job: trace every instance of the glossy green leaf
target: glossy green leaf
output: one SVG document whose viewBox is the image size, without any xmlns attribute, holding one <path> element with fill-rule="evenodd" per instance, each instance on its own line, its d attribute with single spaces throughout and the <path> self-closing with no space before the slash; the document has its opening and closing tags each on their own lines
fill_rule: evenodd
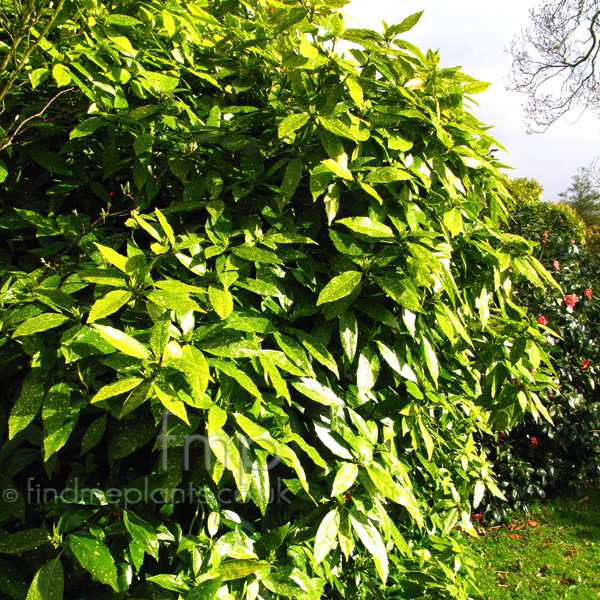
<svg viewBox="0 0 600 600">
<path fill-rule="evenodd" d="M 46 530 L 39 528 L 32 528 L 10 534 L 5 533 L 0 535 L 0 553 L 9 554 L 19 554 L 26 551 L 35 549 L 47 543 L 50 539 Z"/>
<path fill-rule="evenodd" d="M 257 398 L 262 399 L 262 394 L 252 379 L 243 371 L 230 362 L 217 359 L 210 359 L 210 363 L 218 369 L 233 379 L 251 394 Z"/>
<path fill-rule="evenodd" d="M 92 403 L 99 402 L 130 391 L 140 385 L 145 380 L 140 377 L 128 377 L 130 378 L 125 378 L 104 386 L 96 393 L 90 401 Z"/>
<path fill-rule="evenodd" d="M 69 320 L 67 316 L 55 313 L 44 313 L 26 320 L 15 329 L 12 335 L 13 339 L 15 337 L 28 336 L 36 333 L 40 333 L 57 327 L 63 324 Z"/>
<path fill-rule="evenodd" d="M 378 377 L 380 365 L 378 356 L 370 345 L 365 345 L 359 353 L 357 371 L 356 376 L 358 389 L 361 394 L 370 390 L 374 387 Z"/>
<path fill-rule="evenodd" d="M 237 256 L 246 260 L 263 263 L 272 264 L 282 264 L 281 259 L 274 253 L 264 249 L 253 246 L 240 246 L 232 248 L 232 253 Z"/>
<path fill-rule="evenodd" d="M 418 525 L 423 526 L 424 520 L 414 495 L 411 490 L 395 481 L 389 472 L 375 462 L 366 467 L 366 471 L 380 494 L 405 507 Z"/>
<path fill-rule="evenodd" d="M 117 590 L 117 573 L 114 560 L 108 548 L 99 539 L 77 535 L 71 535 L 68 540 L 70 548 L 82 567 L 88 571 L 100 582 L 111 586 L 113 589 Z"/>
<path fill-rule="evenodd" d="M 152 290 L 147 296 L 148 299 L 161 307 L 181 313 L 185 313 L 191 311 L 196 311 L 201 312 L 201 309 L 197 302 L 192 299 L 186 294 L 177 292 L 170 290 Z"/>
<path fill-rule="evenodd" d="M 328 169 L 334 174 L 343 179 L 352 181 L 354 178 L 351 171 L 348 168 L 348 167 L 335 160 L 331 159 L 325 159 L 320 163 Z"/>
<path fill-rule="evenodd" d="M 336 223 L 344 225 L 357 233 L 376 239 L 383 239 L 394 238 L 394 234 L 391 228 L 377 221 L 373 221 L 368 217 L 349 217 L 336 221 Z"/>
<path fill-rule="evenodd" d="M 346 84 L 348 88 L 350 94 L 352 98 L 356 105 L 360 108 L 364 105 L 364 93 L 362 88 L 356 78 L 350 77 L 346 78 Z"/>
<path fill-rule="evenodd" d="M 315 539 L 314 552 L 314 564 L 316 565 L 323 561 L 333 548 L 336 540 L 340 522 L 340 516 L 337 509 L 333 509 L 325 516 L 318 527 Z"/>
<path fill-rule="evenodd" d="M 298 381 L 292 383 L 293 387 L 297 389 L 300 393 L 317 402 L 329 406 L 339 406 L 343 405 L 343 400 L 337 396 L 333 390 L 323 385 L 315 379 L 307 377 L 303 377 Z"/>
<path fill-rule="evenodd" d="M 262 568 L 268 565 L 269 563 L 263 561 L 251 560 L 231 560 L 223 563 L 216 569 L 210 573 L 215 577 L 220 578 L 224 581 L 230 581 L 245 578 Z"/>
<path fill-rule="evenodd" d="M 146 381 L 135 388 L 134 388 L 125 401 L 119 414 L 119 418 L 121 418 L 134 410 L 149 398 L 152 391 L 152 381 Z"/>
<path fill-rule="evenodd" d="M 256 449 L 257 460 L 252 463 L 250 489 L 251 496 L 263 516 L 265 515 L 269 505 L 271 490 L 269 471 L 266 459 L 266 453 Z"/>
<path fill-rule="evenodd" d="M 422 343 L 422 347 L 428 369 L 433 379 L 436 384 L 439 376 L 439 365 L 436 353 L 427 337 L 423 335 Z"/>
<path fill-rule="evenodd" d="M 356 287 L 360 282 L 362 278 L 362 274 L 357 271 L 346 271 L 330 280 L 321 291 L 317 300 L 317 305 L 329 302 L 333 302 L 339 299 L 347 296 L 353 292 Z"/>
<path fill-rule="evenodd" d="M 112 327 L 99 325 L 94 323 L 92 327 L 98 331 L 102 338 L 118 350 L 126 355 L 142 359 L 146 359 L 149 358 L 149 354 L 145 347 L 134 338 L 123 332 Z"/>
<path fill-rule="evenodd" d="M 100 244 L 95 242 L 95 245 L 100 252 L 103 258 L 110 264 L 116 267 L 124 273 L 128 273 L 127 266 L 128 259 L 111 248 Z"/>
<path fill-rule="evenodd" d="M 217 594 L 222 585 L 223 577 L 218 577 L 216 578 L 206 580 L 194 587 L 189 593 L 186 600 L 214 600 L 217 596 Z"/>
<path fill-rule="evenodd" d="M 11 439 L 18 433 L 30 424 L 37 415 L 42 405 L 44 394 L 44 379 L 40 368 L 35 368 L 30 371 L 25 378 L 21 387 L 20 395 L 12 408 L 8 421 L 9 439 Z"/>
<path fill-rule="evenodd" d="M 480 504 L 482 500 L 485 493 L 485 484 L 482 480 L 478 480 L 475 485 L 473 497 L 473 508 L 477 508 Z"/>
<path fill-rule="evenodd" d="M 285 171 L 281 187 L 284 199 L 286 202 L 291 200 L 299 185 L 301 180 L 304 167 L 302 160 L 298 158 L 291 160 L 288 164 Z"/>
<path fill-rule="evenodd" d="M 369 172 L 365 180 L 368 183 L 380 183 L 384 184 L 407 180 L 412 178 L 410 173 L 394 167 L 378 167 Z"/>
<path fill-rule="evenodd" d="M 171 413 L 179 418 L 189 426 L 190 425 L 187 411 L 183 402 L 178 397 L 174 389 L 161 382 L 155 382 L 153 386 L 154 392 L 164 407 Z"/>
<path fill-rule="evenodd" d="M 354 131 L 343 122 L 339 119 L 337 119 L 330 117 L 325 117 L 319 116 L 318 119 L 319 122 L 326 130 L 335 135 L 343 137 L 348 138 L 354 141 L 359 141 Z"/>
<path fill-rule="evenodd" d="M 139 20 L 127 15 L 121 14 L 117 14 L 113 13 L 109 14 L 105 17 L 105 21 L 113 25 L 131 27 L 141 26 L 143 25 Z"/>
<path fill-rule="evenodd" d="M 99 117 L 91 117 L 76 126 L 70 133 L 70 139 L 74 139 L 82 137 L 93 134 L 96 130 L 104 124 L 104 120 Z"/>
<path fill-rule="evenodd" d="M 392 298 L 401 305 L 410 311 L 415 312 L 422 312 L 420 301 L 418 295 L 399 277 L 395 278 L 387 277 L 374 277 L 374 281 Z"/>
<path fill-rule="evenodd" d="M 81 453 L 82 455 L 86 453 L 99 443 L 105 432 L 107 424 L 107 415 L 103 414 L 92 422 L 83 436 L 81 446 Z"/>
<path fill-rule="evenodd" d="M 174 231 L 172 227 L 168 222 L 166 218 L 161 211 L 157 208 L 155 208 L 155 213 L 162 228 L 166 235 L 168 240 L 172 246 L 176 246 L 176 239 L 175 241 Z"/>
<path fill-rule="evenodd" d="M 300 330 L 295 330 L 294 332 L 296 336 L 301 342 L 304 347 L 308 350 L 309 354 L 338 377 L 339 379 L 339 372 L 337 364 L 333 356 L 315 337 Z"/>
<path fill-rule="evenodd" d="M 171 319 L 169 311 L 165 311 L 156 319 L 151 331 L 150 340 L 150 346 L 155 356 L 159 358 L 163 355 L 170 338 Z"/>
<path fill-rule="evenodd" d="M 116 312 L 130 300 L 131 296 L 131 292 L 123 290 L 114 290 L 109 292 L 104 296 L 96 301 L 90 310 L 87 320 L 88 324 L 100 319 L 102 319 Z"/>
<path fill-rule="evenodd" d="M 343 463 L 339 470 L 337 472 L 332 487 L 331 496 L 337 496 L 347 491 L 354 483 L 358 475 L 358 465 L 351 463 Z"/>
<path fill-rule="evenodd" d="M 127 530 L 131 536 L 133 541 L 141 547 L 144 551 L 158 560 L 159 543 L 157 534 L 152 526 L 131 511 L 125 511 L 123 514 L 123 521 Z"/>
<path fill-rule="evenodd" d="M 64 87 L 70 84 L 72 78 L 71 71 L 64 65 L 58 63 L 53 66 L 52 71 L 52 75 L 58 86 L 59 87 Z"/>
<path fill-rule="evenodd" d="M 454 208 L 447 212 L 443 214 L 443 222 L 446 227 L 450 232 L 452 237 L 458 235 L 462 232 L 463 228 L 463 223 L 461 211 L 458 208 Z"/>
<path fill-rule="evenodd" d="M 233 309 L 233 297 L 228 291 L 212 285 L 208 289 L 209 298 L 211 305 L 217 314 L 222 319 L 227 318 L 231 313 Z"/>
<path fill-rule="evenodd" d="M 364 546 L 373 557 L 379 577 L 385 583 L 388 576 L 388 557 L 386 548 L 379 532 L 373 524 L 365 517 L 354 510 L 349 510 L 349 518 L 353 529 L 357 534 Z"/>
<path fill-rule="evenodd" d="M 310 117 L 307 113 L 296 113 L 288 116 L 282 120 L 278 127 L 278 134 L 279 138 L 283 138 L 287 136 L 296 131 L 302 127 L 309 121 Z"/>
<path fill-rule="evenodd" d="M 76 423 L 77 417 L 77 413 L 71 412 L 71 394 L 68 386 L 64 383 L 54 384 L 45 396 L 42 409 L 42 414 L 44 430 L 44 460 L 47 461 L 52 454 L 64 446 Z"/>
<path fill-rule="evenodd" d="M 64 578 L 63 570 L 60 558 L 57 557 L 43 565 L 37 572 L 29 588 L 27 595 L 26 600 L 63 600 Z"/>
<path fill-rule="evenodd" d="M 340 340 L 346 357 L 349 363 L 353 362 L 356 352 L 358 344 L 358 336 L 359 332 L 358 327 L 358 323 L 355 314 L 350 310 L 346 310 L 339 316 L 339 326 Z"/>
<path fill-rule="evenodd" d="M 416 383 L 417 382 L 417 378 L 415 374 L 408 364 L 401 360 L 396 353 L 382 342 L 376 339 L 376 341 L 379 351 L 382 357 L 391 368 L 402 377 Z"/>
</svg>

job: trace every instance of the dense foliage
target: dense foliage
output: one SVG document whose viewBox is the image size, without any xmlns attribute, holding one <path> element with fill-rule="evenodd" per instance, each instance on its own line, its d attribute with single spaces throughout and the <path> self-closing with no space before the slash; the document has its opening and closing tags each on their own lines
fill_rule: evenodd
<svg viewBox="0 0 600 600">
<path fill-rule="evenodd" d="M 521 206 L 535 204 L 539 203 L 541 200 L 543 189 L 537 180 L 530 178 L 522 177 L 509 180 L 507 184 L 507 189 L 514 200 L 508 205 L 508 206 L 511 211 L 517 206 Z"/>
<path fill-rule="evenodd" d="M 418 22 L 418 14 L 380 32 L 345 28 L 337 0 L 205 0 L 157 4 L 150 1 L 107 4 L 84 0 L 52 5 L 2 3 L 4 34 L 0 231 L 1 373 L 5 391 L 1 401 L 0 590 L 12 598 L 122 598 L 466 598 L 469 577 L 457 529 L 473 532 L 469 516 L 487 490 L 499 494 L 487 461 L 475 440 L 513 422 L 524 411 L 547 414 L 540 398 L 552 380 L 536 318 L 513 301 L 512 272 L 542 288 L 554 280 L 532 255 L 533 244 L 503 230 L 507 192 L 490 151 L 494 141 L 462 104 L 486 86 L 396 37 Z M 333 51 L 338 39 L 354 43 L 347 57 Z"/>
<path fill-rule="evenodd" d="M 600 389 L 597 384 L 600 368 L 600 326 L 598 321 L 600 282 L 600 262 L 581 245 L 585 231 L 584 225 L 568 204 L 543 203 L 521 205 L 514 213 L 513 231 L 538 242 L 537 256 L 562 286 L 564 293 L 538 291 L 526 281 L 519 282 L 518 296 L 542 325 L 546 336 L 551 345 L 549 350 L 556 374 L 553 384 L 546 389 L 542 397 L 554 422 L 535 421 L 529 415 L 513 428 L 500 432 L 496 442 L 486 444 L 510 506 L 522 508 L 532 501 L 550 494 L 583 489 L 588 481 L 600 475 Z M 486 518 L 498 519 L 506 515 L 506 507 L 491 498 L 487 504 Z"/>
</svg>

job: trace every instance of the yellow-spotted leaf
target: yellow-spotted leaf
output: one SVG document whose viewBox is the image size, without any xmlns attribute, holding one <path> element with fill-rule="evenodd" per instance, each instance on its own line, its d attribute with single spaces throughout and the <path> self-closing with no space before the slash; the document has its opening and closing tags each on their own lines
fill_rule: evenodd
<svg viewBox="0 0 600 600">
<path fill-rule="evenodd" d="M 127 355 L 142 359 L 146 359 L 149 358 L 149 352 L 143 345 L 134 338 L 123 332 L 109 326 L 105 326 L 94 323 L 92 327 L 98 331 L 102 338 L 118 350 Z"/>
<path fill-rule="evenodd" d="M 331 279 L 321 291 L 316 304 L 319 305 L 329 302 L 333 302 L 351 294 L 361 281 L 362 277 L 361 273 L 357 271 L 347 271 Z"/>
<path fill-rule="evenodd" d="M 59 326 L 69 320 L 69 317 L 56 313 L 44 313 L 39 315 L 29 318 L 18 326 L 13 333 L 12 338 L 17 337 L 31 335 L 35 333 L 39 333 Z"/>
<path fill-rule="evenodd" d="M 336 541 L 340 523 L 340 516 L 337 509 L 333 509 L 325 516 L 320 524 L 316 534 L 314 549 L 314 564 L 317 565 L 330 553 Z"/>
<path fill-rule="evenodd" d="M 342 399 L 337 396 L 331 389 L 323 385 L 315 379 L 307 377 L 303 377 L 299 381 L 292 384 L 300 393 L 315 401 L 327 406 L 340 406 L 344 404 Z"/>
<path fill-rule="evenodd" d="M 375 221 L 368 217 L 349 217 L 336 221 L 336 223 L 344 225 L 357 233 L 378 239 L 394 238 L 393 230 L 389 227 L 378 221 Z"/>
<path fill-rule="evenodd" d="M 97 392 L 90 402 L 95 403 L 102 401 L 121 394 L 130 391 L 140 385 L 145 380 L 140 377 L 129 377 L 104 386 Z"/>
<path fill-rule="evenodd" d="M 290 115 L 282 120 L 278 127 L 278 137 L 281 138 L 285 137 L 289 135 L 302 127 L 309 121 L 310 117 L 307 113 L 299 113 Z"/>
<path fill-rule="evenodd" d="M 363 515 L 354 510 L 350 510 L 349 514 L 350 522 L 352 527 L 367 550 L 373 556 L 378 574 L 384 584 L 387 579 L 388 573 L 388 560 L 387 551 L 381 535 L 375 526 Z"/>
<path fill-rule="evenodd" d="M 345 492 L 354 484 L 358 474 L 358 465 L 353 463 L 344 463 L 338 471 L 333 482 L 331 496 L 336 496 Z"/>
<path fill-rule="evenodd" d="M 116 312 L 130 300 L 132 293 L 125 290 L 114 290 L 109 292 L 104 296 L 96 301 L 92 307 L 88 316 L 87 322 L 88 324 L 100 319 L 104 318 Z"/>
<path fill-rule="evenodd" d="M 233 297 L 228 291 L 215 286 L 211 285 L 208 291 L 211 305 L 219 317 L 223 319 L 227 318 L 231 313 L 233 309 Z"/>
</svg>

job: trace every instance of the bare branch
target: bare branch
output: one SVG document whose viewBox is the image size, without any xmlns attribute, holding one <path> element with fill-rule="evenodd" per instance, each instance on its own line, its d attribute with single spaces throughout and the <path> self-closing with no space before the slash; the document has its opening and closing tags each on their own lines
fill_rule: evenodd
<svg viewBox="0 0 600 600">
<path fill-rule="evenodd" d="M 527 95 L 526 113 L 529 131 L 544 131 L 566 113 L 575 109 L 590 110 L 600 115 L 600 82 L 598 78 L 597 63 L 600 51 L 600 0 L 547 0 L 543 5 L 530 11 L 530 26 L 517 38 L 513 40 L 510 49 L 513 59 L 512 71 L 509 88 Z"/>
<path fill-rule="evenodd" d="M 0 151 L 11 145 L 14 139 L 27 123 L 38 117 L 41 117 L 52 103 L 60 96 L 65 93 L 75 91 L 77 88 L 67 88 L 60 91 L 46 103 L 46 104 L 40 111 L 17 123 L 15 130 L 9 133 L 4 137 L 0 139 Z"/>
</svg>

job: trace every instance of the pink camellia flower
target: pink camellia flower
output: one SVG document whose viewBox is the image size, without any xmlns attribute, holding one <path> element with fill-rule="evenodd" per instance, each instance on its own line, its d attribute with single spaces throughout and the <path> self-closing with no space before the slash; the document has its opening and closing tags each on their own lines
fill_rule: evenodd
<svg viewBox="0 0 600 600">
<path fill-rule="evenodd" d="M 592 288 L 586 288 L 584 292 L 584 296 L 588 298 L 591 298 L 592 294 Z"/>
<path fill-rule="evenodd" d="M 553 263 L 553 267 L 558 271 L 560 270 L 560 265 L 558 260 L 554 259 Z"/>
<path fill-rule="evenodd" d="M 547 324 L 547 320 L 545 316 L 543 315 L 542 315 L 537 319 L 537 323 L 544 326 Z"/>
<path fill-rule="evenodd" d="M 583 360 L 581 364 L 581 369 L 585 369 L 590 365 L 590 361 L 588 360 Z"/>
<path fill-rule="evenodd" d="M 530 444 L 529 448 L 533 450 L 537 448 L 539 444 L 537 438 L 535 437 L 531 437 L 530 440 Z"/>
<path fill-rule="evenodd" d="M 573 308 L 578 301 L 579 299 L 576 294 L 567 294 L 564 299 L 565 304 L 569 307 Z"/>
<path fill-rule="evenodd" d="M 571 244 L 575 244 L 575 239 L 573 238 L 571 238 L 570 241 Z"/>
</svg>

